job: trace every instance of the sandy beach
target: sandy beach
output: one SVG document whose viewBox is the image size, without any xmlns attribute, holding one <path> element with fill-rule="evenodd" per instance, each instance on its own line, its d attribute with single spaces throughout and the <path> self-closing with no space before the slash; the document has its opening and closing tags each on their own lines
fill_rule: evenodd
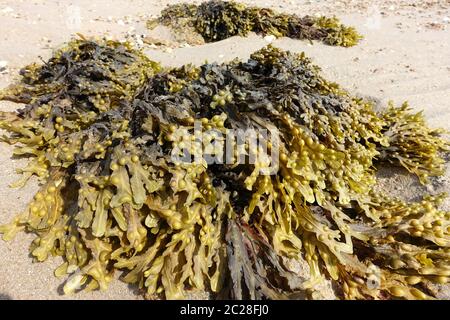
<svg viewBox="0 0 450 320">
<path fill-rule="evenodd" d="M 354 26 L 365 38 L 358 46 L 348 48 L 327 46 L 320 43 L 281 38 L 270 42 L 275 46 L 295 52 L 305 52 L 323 71 L 325 77 L 340 84 L 352 93 L 373 99 L 383 108 L 390 99 L 397 104 L 407 101 L 414 110 L 423 110 L 430 126 L 443 128 L 450 131 L 450 0 L 405 0 L 395 1 L 345 0 L 337 1 L 309 0 L 259 0 L 242 2 L 260 6 L 270 7 L 279 11 L 302 15 L 311 14 L 336 15 L 346 24 Z M 133 37 L 149 36 L 169 40 L 170 36 L 160 30 L 148 31 L 145 26 L 146 19 L 157 15 L 166 5 L 181 1 L 151 0 L 72 0 L 24 1 L 0 0 L 0 63 L 0 89 L 18 79 L 18 70 L 26 64 L 50 57 L 53 49 L 67 41 L 77 33 L 87 36 L 106 36 L 118 39 Z M 141 299 L 136 287 L 125 284 L 118 280 L 113 282 L 107 291 L 85 292 L 69 297 L 62 295 L 61 285 L 65 279 L 54 278 L 53 271 L 62 261 L 58 258 L 51 258 L 45 263 L 33 263 L 28 251 L 33 235 L 20 233 L 12 242 L 0 241 L 0 299 Z M 195 47 L 182 43 L 177 48 L 173 46 L 158 48 L 144 44 L 143 49 L 151 59 L 161 62 L 164 66 L 176 66 L 188 63 L 200 64 L 206 61 L 226 62 L 236 58 L 245 59 L 254 51 L 268 44 L 268 39 L 253 34 L 246 38 L 234 37 L 226 40 Z M 11 160 L 12 147 L 0 142 L 0 224 L 6 223 L 25 207 L 37 189 L 37 181 L 32 179 L 23 189 L 12 189 L 7 186 L 20 177 L 14 171 L 25 164 L 25 160 Z M 390 194 L 413 200 L 426 193 L 450 192 L 450 166 L 447 162 L 447 172 L 443 177 L 435 178 L 428 186 L 421 186 L 415 178 L 405 174 L 402 170 L 384 169 L 379 172 L 379 188 Z M 18 105 L 0 101 L 0 110 L 14 110 Z M 450 211 L 450 202 L 447 198 L 443 208 Z M 448 298 L 447 290 L 443 290 L 441 298 Z M 74 23 L 74 11 L 76 19 L 81 23 Z"/>
</svg>

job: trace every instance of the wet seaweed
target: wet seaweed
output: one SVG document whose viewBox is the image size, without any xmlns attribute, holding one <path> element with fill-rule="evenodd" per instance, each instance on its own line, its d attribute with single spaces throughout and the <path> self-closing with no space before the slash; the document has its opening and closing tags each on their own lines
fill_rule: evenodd
<svg viewBox="0 0 450 320">
<path fill-rule="evenodd" d="M 232 1 L 210 0 L 197 5 L 186 3 L 171 5 L 163 10 L 160 17 L 148 21 L 147 25 L 151 30 L 159 24 L 170 27 L 174 30 L 182 31 L 193 30 L 201 35 L 207 43 L 223 40 L 233 36 L 246 36 L 251 32 L 264 35 L 272 35 L 276 37 L 287 37 L 295 39 L 318 40 L 330 45 L 348 47 L 356 45 L 362 38 L 353 27 L 344 26 L 336 17 L 327 17 L 323 16 L 317 17 L 307 16 L 301 17 L 297 15 L 278 13 L 268 8 L 255 7 Z"/>
<path fill-rule="evenodd" d="M 387 298 L 430 299 L 435 295 L 427 289 L 429 283 L 446 283 L 450 274 L 450 214 L 438 208 L 446 195 L 427 195 L 422 201 L 409 203 L 374 191 L 376 162 L 388 161 L 403 166 L 426 183 L 427 177 L 441 174 L 449 143 L 441 137 L 441 131 L 429 129 L 420 114 L 413 114 L 405 105 L 376 112 L 372 103 L 356 97 L 321 76 L 320 71 L 305 55 L 286 52 L 270 46 L 253 53 L 248 60 L 164 69 L 127 45 L 114 42 L 98 43 L 82 39 L 72 42 L 44 64 L 24 68 L 22 81 L 3 92 L 3 99 L 23 102 L 27 105 L 16 112 L 1 112 L 0 127 L 9 132 L 2 140 L 14 145 L 14 154 L 30 157 L 29 165 L 21 171 L 26 181 L 32 174 L 41 178 L 41 187 L 25 210 L 9 223 L 0 227 L 4 240 L 11 240 L 20 230 L 36 234 L 30 249 L 36 260 L 43 261 L 53 255 L 60 255 L 65 261 L 54 273 L 58 276 L 68 276 L 63 291 L 69 294 L 81 289 L 106 289 L 116 271 L 122 271 L 122 281 L 137 284 L 150 297 L 161 295 L 168 299 L 184 298 L 189 290 L 209 290 L 218 298 L 287 299 L 300 296 L 314 298 L 317 286 L 325 279 L 330 279 L 342 290 L 341 299 L 383 299 Z M 205 161 L 178 161 L 177 150 L 185 150 L 192 158 L 215 138 L 211 131 L 225 134 L 238 129 L 266 129 L 280 132 L 277 144 L 266 143 L 269 150 L 279 148 L 279 169 L 271 175 L 260 173 L 270 165 L 263 159 L 253 163 L 236 161 L 241 155 L 264 154 L 247 141 L 241 149 L 235 148 L 231 162 L 210 164 Z M 305 280 L 286 268 L 282 258 L 303 259 L 309 264 L 311 277 Z M 204 131 L 203 141 L 196 140 L 196 125 Z"/>
</svg>

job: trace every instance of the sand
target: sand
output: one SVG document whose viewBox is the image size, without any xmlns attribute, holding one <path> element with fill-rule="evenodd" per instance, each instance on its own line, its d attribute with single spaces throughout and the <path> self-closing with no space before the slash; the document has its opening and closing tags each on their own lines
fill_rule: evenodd
<svg viewBox="0 0 450 320">
<path fill-rule="evenodd" d="M 391 99 L 397 104 L 407 100 L 415 110 L 423 110 L 430 125 L 450 130 L 450 0 L 422 1 L 358 1 L 354 0 L 330 1 L 268 1 L 260 0 L 246 2 L 297 14 L 335 14 L 346 23 L 357 27 L 365 38 L 358 46 L 351 48 L 330 47 L 317 43 L 280 39 L 273 41 L 274 45 L 297 52 L 304 51 L 317 64 L 322 67 L 324 75 L 329 79 L 337 82 L 352 92 L 378 101 L 381 108 Z M 53 48 L 59 46 L 77 32 L 87 35 L 106 35 L 116 38 L 123 38 L 128 34 L 141 34 L 164 38 L 168 35 L 160 30 L 148 33 L 145 27 L 145 20 L 158 12 L 167 5 L 178 1 L 123 0 L 91 1 L 82 0 L 78 1 L 33 1 L 1 0 L 0 5 L 0 61 L 7 61 L 6 70 L 2 71 L 0 62 L 0 89 L 17 79 L 17 70 L 28 63 L 49 57 Z M 69 297 L 61 296 L 61 284 L 64 280 L 54 278 L 53 271 L 61 262 L 59 258 L 53 258 L 44 263 L 33 263 L 27 249 L 33 235 L 20 234 L 16 239 L 8 243 L 0 240 L 0 299 L 141 299 L 136 288 L 115 280 L 107 291 L 85 292 Z M 160 61 L 165 65 L 181 65 L 188 62 L 199 64 L 206 60 L 222 62 L 236 58 L 245 59 L 252 52 L 266 45 L 267 41 L 260 36 L 252 35 L 247 38 L 234 37 L 217 43 L 194 47 L 183 44 L 181 48 L 143 48 L 152 59 Z M 10 189 L 8 185 L 20 177 L 15 172 L 25 161 L 11 159 L 12 147 L 0 143 L 0 224 L 8 222 L 18 212 L 22 211 L 37 189 L 37 183 L 33 179 L 24 189 Z M 450 169 L 444 177 L 434 179 L 429 186 L 421 186 L 416 179 L 405 174 L 403 170 L 385 169 L 380 172 L 380 188 L 392 194 L 415 200 L 426 192 L 450 191 Z M 0 110 L 13 110 L 17 105 L 0 101 Z M 82 18 L 80 26 L 76 25 L 78 9 Z M 449 211 L 450 204 L 448 200 L 443 206 Z M 443 290 L 442 298 L 450 298 Z"/>
</svg>

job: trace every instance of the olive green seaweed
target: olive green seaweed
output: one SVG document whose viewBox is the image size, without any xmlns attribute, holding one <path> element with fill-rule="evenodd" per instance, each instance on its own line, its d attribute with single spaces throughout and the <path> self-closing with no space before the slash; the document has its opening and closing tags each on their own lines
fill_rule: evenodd
<svg viewBox="0 0 450 320">
<path fill-rule="evenodd" d="M 268 8 L 255 7 L 232 1 L 210 0 L 197 5 L 186 3 L 171 5 L 163 10 L 160 17 L 148 21 L 147 25 L 151 30 L 159 24 L 171 27 L 175 31 L 187 32 L 192 29 L 203 37 L 206 42 L 213 42 L 226 39 L 232 36 L 246 36 L 251 32 L 279 37 L 287 37 L 296 39 L 319 40 L 330 45 L 348 47 L 356 45 L 362 38 L 353 27 L 344 26 L 335 16 L 330 18 L 323 16 L 317 17 L 307 16 L 301 17 L 297 15 L 278 13 Z"/>
<path fill-rule="evenodd" d="M 376 112 L 373 103 L 356 97 L 321 76 L 320 71 L 305 55 L 286 52 L 270 46 L 253 53 L 248 60 L 163 69 L 126 43 L 80 39 L 71 42 L 44 64 L 25 67 L 21 81 L 3 92 L 3 98 L 27 104 L 23 109 L 0 113 L 0 127 L 9 133 L 1 139 L 15 146 L 14 154 L 31 158 L 28 166 L 21 170 L 25 180 L 34 174 L 41 178 L 40 189 L 25 210 L 9 223 L 0 227 L 4 239 L 9 240 L 22 230 L 37 235 L 29 250 L 37 261 L 43 261 L 53 254 L 65 260 L 54 274 L 67 277 L 63 291 L 68 294 L 81 290 L 106 289 L 116 271 L 122 271 L 122 281 L 137 284 L 149 299 L 160 295 L 168 299 L 182 299 L 191 290 L 211 291 L 216 298 L 251 299 L 274 299 L 321 298 L 317 287 L 327 278 L 335 283 L 337 297 L 345 299 L 433 299 L 436 295 L 430 283 L 447 283 L 450 275 L 450 213 L 438 209 L 445 195 L 428 195 L 418 202 L 406 202 L 375 191 L 377 164 L 393 163 L 404 167 L 425 183 L 433 176 L 442 175 L 449 143 L 440 136 L 442 131 L 427 128 L 421 114 L 413 114 L 405 105 Z M 194 138 L 196 120 L 206 132 L 213 130 L 225 134 L 232 129 L 279 129 L 279 170 L 273 175 L 260 175 L 268 162 L 215 164 L 175 161 L 172 151 L 186 147 L 192 156 L 203 146 Z M 288 269 L 283 261 L 287 259 L 305 259 L 310 268 L 311 277 L 303 278 Z M 233 150 L 235 159 L 246 153 L 262 153 L 248 145 L 246 150 Z M 203 143 L 212 142 L 213 136 L 205 133 Z M 269 150 L 275 146 L 267 142 Z"/>
</svg>

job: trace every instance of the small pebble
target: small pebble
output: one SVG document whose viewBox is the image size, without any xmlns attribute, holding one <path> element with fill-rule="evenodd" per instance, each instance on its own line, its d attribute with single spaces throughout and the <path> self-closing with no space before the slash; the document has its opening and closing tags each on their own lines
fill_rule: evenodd
<svg viewBox="0 0 450 320">
<path fill-rule="evenodd" d="M 7 64 L 8 66 L 8 62 L 6 61 L 0 61 L 0 72 L 6 70 Z"/>
<path fill-rule="evenodd" d="M 268 35 L 264 37 L 264 40 L 269 43 L 273 42 L 276 38 L 274 35 Z"/>
</svg>

